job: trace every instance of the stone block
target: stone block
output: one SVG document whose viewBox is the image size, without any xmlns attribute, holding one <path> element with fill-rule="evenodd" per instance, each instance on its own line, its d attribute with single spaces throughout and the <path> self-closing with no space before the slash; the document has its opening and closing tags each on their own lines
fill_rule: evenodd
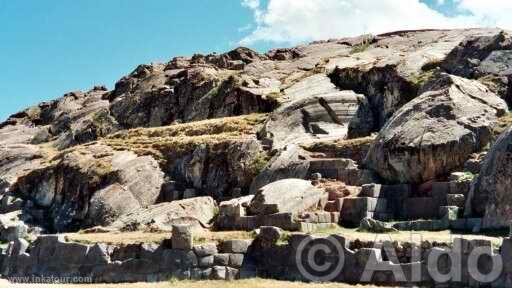
<svg viewBox="0 0 512 288">
<path fill-rule="evenodd" d="M 229 253 L 220 253 L 215 255 L 214 256 L 214 265 L 222 266 L 226 266 L 229 265 Z"/>
<path fill-rule="evenodd" d="M 209 255 L 211 256 L 207 256 L 199 258 L 198 259 L 198 266 L 202 268 L 206 268 L 211 267 L 214 265 L 215 261 L 215 259 L 213 255 Z"/>
<path fill-rule="evenodd" d="M 292 231 L 296 231 L 298 228 L 298 224 L 293 213 L 277 213 L 275 214 L 258 216 L 257 220 L 258 226 L 273 226 L 281 228 L 285 230 Z"/>
<path fill-rule="evenodd" d="M 405 209 L 405 215 L 407 219 L 433 219 L 438 217 L 438 211 L 439 207 L 432 197 L 419 197 L 415 198 L 409 198 L 405 200 L 404 211 Z"/>
<path fill-rule="evenodd" d="M 225 240 L 221 245 L 221 252 L 226 253 L 246 253 L 252 243 L 252 241 L 248 240 Z"/>
<path fill-rule="evenodd" d="M 212 268 L 212 272 L 210 276 L 210 279 L 213 280 L 226 280 L 226 273 L 227 275 L 226 267 L 224 266 L 216 266 Z"/>
<path fill-rule="evenodd" d="M 373 212 L 377 206 L 378 200 L 377 198 L 363 197 L 355 197 L 351 198 L 344 198 L 342 210 L 342 214 L 348 212 L 348 211 L 363 212 Z"/>
<path fill-rule="evenodd" d="M 194 252 L 195 252 L 198 257 L 204 257 L 213 255 L 218 253 L 218 250 L 216 244 L 212 243 L 208 243 L 208 244 L 197 245 L 193 247 Z"/>
<path fill-rule="evenodd" d="M 244 258 L 244 254 L 229 254 L 229 266 L 233 268 L 241 268 L 243 264 Z"/>
<path fill-rule="evenodd" d="M 171 240 L 172 242 L 172 249 L 191 250 L 193 247 L 193 239 L 192 230 L 190 225 L 173 225 L 172 232 Z"/>
<path fill-rule="evenodd" d="M 394 213 L 394 219 L 406 219 L 405 206 L 405 202 L 409 197 L 411 193 L 411 186 L 407 184 L 401 184 L 399 185 L 383 185 L 381 188 L 381 194 L 386 198 L 387 202 L 388 209 Z"/>
<path fill-rule="evenodd" d="M 378 184 L 366 184 L 362 186 L 362 189 L 360 193 L 360 197 L 368 197 L 377 198 L 381 197 L 381 191 L 382 185 Z"/>
<path fill-rule="evenodd" d="M 467 223 L 467 219 L 463 218 L 462 219 L 452 220 L 450 220 L 450 228 L 453 230 L 463 231 L 466 230 Z"/>
<path fill-rule="evenodd" d="M 446 206 L 446 197 L 450 192 L 450 183 L 448 182 L 433 182 L 432 185 L 432 189 L 431 193 L 432 199 L 433 197 L 436 202 L 438 202 L 439 206 Z"/>
<path fill-rule="evenodd" d="M 444 219 L 440 220 L 432 220 L 432 231 L 439 231 L 448 230 L 450 227 L 450 221 L 447 219 Z"/>
<path fill-rule="evenodd" d="M 239 270 L 235 268 L 230 267 L 226 267 L 226 280 L 231 281 L 239 279 Z"/>
</svg>

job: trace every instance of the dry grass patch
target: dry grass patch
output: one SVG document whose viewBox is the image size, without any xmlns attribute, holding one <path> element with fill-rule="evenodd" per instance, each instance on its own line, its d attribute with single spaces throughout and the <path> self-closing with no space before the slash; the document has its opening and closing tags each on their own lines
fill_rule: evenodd
<svg viewBox="0 0 512 288">
<path fill-rule="evenodd" d="M 267 116 L 266 114 L 253 114 L 244 116 L 220 118 L 155 128 L 139 128 L 122 131 L 98 141 L 111 147 L 115 150 L 129 150 L 134 152 L 139 155 L 150 155 L 159 160 L 166 159 L 165 155 L 170 152 L 177 154 L 184 153 L 192 150 L 201 145 L 207 145 L 211 147 L 215 150 L 220 150 L 228 145 L 249 140 L 254 138 L 260 126 L 265 120 Z"/>
<path fill-rule="evenodd" d="M 498 121 L 495 126 L 493 130 L 494 137 L 497 139 L 498 137 L 510 127 L 512 126 L 512 113 L 509 113 L 505 115 L 498 119 Z"/>
<path fill-rule="evenodd" d="M 228 281 L 179 281 L 156 283 L 145 283 L 123 284 L 108 284 L 76 285 L 42 285 L 22 284 L 24 285 L 4 284 L 9 286 L 3 286 L 0 281 L 0 287 L 10 287 L 31 288 L 35 287 L 62 288 L 90 288 L 94 287 L 105 288 L 216 288 L 220 287 L 227 288 L 338 288 L 361 287 L 374 288 L 378 286 L 351 285 L 339 283 L 330 283 L 314 284 L 299 282 L 293 282 L 259 279 L 248 279 L 250 280 Z"/>
<path fill-rule="evenodd" d="M 325 157 L 336 158 L 347 158 L 352 159 L 357 162 L 362 161 L 375 139 L 375 136 L 370 136 L 359 138 L 346 140 L 324 141 L 320 141 L 314 142 L 310 144 L 302 146 L 305 150 L 314 153 L 323 153 Z"/>
<path fill-rule="evenodd" d="M 219 118 L 187 123 L 154 128 L 138 128 L 116 133 L 113 135 L 106 138 L 111 139 L 127 139 L 140 137 L 153 138 L 184 137 L 188 137 L 205 135 L 230 134 L 236 135 L 251 134 L 255 133 L 255 127 L 265 121 L 267 114 L 251 114 L 242 116 Z"/>
<path fill-rule="evenodd" d="M 360 231 L 356 229 L 345 228 L 334 224 L 333 228 L 320 230 L 310 234 L 321 236 L 326 236 L 335 234 L 343 236 L 352 241 L 357 240 L 365 242 L 375 241 L 376 239 L 383 240 L 390 240 L 400 242 L 409 242 L 418 243 L 425 241 L 444 243 L 452 243 L 454 238 L 462 238 L 470 240 L 477 239 L 481 239 L 490 240 L 495 248 L 501 246 L 503 238 L 501 235 L 469 234 L 460 234 L 448 230 L 442 231 L 400 231 L 395 233 L 383 234 L 378 234 Z M 65 235 L 68 241 L 87 244 L 104 243 L 115 245 L 123 245 L 143 243 L 161 243 L 164 239 L 168 239 L 173 235 L 169 232 L 144 232 L 119 232 L 97 233 L 70 233 Z M 194 244 L 211 243 L 219 243 L 228 240 L 236 239 L 245 240 L 254 239 L 255 233 L 251 231 L 216 231 L 203 230 L 194 233 Z"/>
<path fill-rule="evenodd" d="M 171 238 L 171 232 L 151 232 L 137 231 L 135 232 L 118 232 L 96 233 L 73 233 L 65 234 L 67 241 L 88 244 L 104 243 L 112 245 L 126 245 L 144 243 L 161 243 L 163 240 Z M 220 232 L 204 230 L 206 231 L 194 233 L 194 243 L 196 244 L 216 242 L 221 242 L 225 240 L 238 239 L 242 240 L 253 239 L 255 235 L 251 232 L 241 231 L 218 231 Z"/>
</svg>

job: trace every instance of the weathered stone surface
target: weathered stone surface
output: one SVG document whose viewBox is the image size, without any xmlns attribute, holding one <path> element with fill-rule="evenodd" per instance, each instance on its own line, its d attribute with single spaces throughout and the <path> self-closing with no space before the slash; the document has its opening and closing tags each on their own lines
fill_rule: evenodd
<svg viewBox="0 0 512 288">
<path fill-rule="evenodd" d="M 371 38 L 370 45 L 359 51 L 351 50 L 357 53 L 332 57 L 325 66 L 328 71 L 332 71 L 330 77 L 336 85 L 342 89 L 352 90 L 366 96 L 370 105 L 375 123 L 375 131 L 379 130 L 398 109 L 416 96 L 423 83 L 429 79 L 432 73 L 467 36 L 487 36 L 496 35 L 501 31 L 497 29 L 478 29 L 474 30 L 464 30 L 442 31 L 431 30 L 425 31 L 399 31 Z M 442 37 L 443 41 L 439 41 Z"/>
<path fill-rule="evenodd" d="M 116 121 L 109 114 L 109 101 L 102 98 L 107 92 L 104 87 L 95 87 L 87 92 L 73 92 L 65 94 L 62 98 L 52 101 L 43 103 L 11 116 L 5 123 L 0 124 L 0 127 L 6 126 L 1 131 L 5 131 L 9 129 L 22 129 L 18 131 L 26 131 L 18 136 L 24 135 L 33 144 L 45 143 L 54 140 L 57 147 L 61 149 L 76 145 L 93 141 L 100 137 L 107 135 L 114 132 L 119 128 Z M 31 130 L 33 133 L 26 133 Z"/>
<path fill-rule="evenodd" d="M 5 194 L 11 191 L 13 187 L 20 177 L 24 176 L 33 170 L 40 168 L 42 165 L 42 161 L 46 155 L 44 150 L 34 145 L 24 144 L 14 144 L 6 145 L 0 144 L 0 193 Z"/>
<path fill-rule="evenodd" d="M 160 229 L 168 231 L 172 229 L 172 225 L 177 224 L 188 224 L 198 228 L 201 227 L 208 227 L 214 218 L 217 207 L 215 201 L 210 197 L 199 197 L 166 203 L 163 203 L 136 210 L 121 217 L 110 226 L 119 229 L 128 229 L 133 226 L 143 228 L 149 225 L 155 226 Z"/>
<path fill-rule="evenodd" d="M 172 244 L 172 248 L 174 249 L 187 250 L 191 250 L 193 247 L 193 237 L 191 227 L 190 225 L 173 225 L 172 228 L 172 238 L 171 236 Z"/>
<path fill-rule="evenodd" d="M 250 203 L 249 209 L 251 213 L 263 215 L 268 214 L 288 212 L 294 213 L 301 212 L 313 207 L 317 206 L 320 201 L 325 194 L 325 191 L 315 188 L 310 181 L 295 179 L 284 179 L 267 185 L 261 188 Z"/>
<path fill-rule="evenodd" d="M 512 170 L 510 164 L 512 155 L 512 151 L 510 143 L 512 142 L 512 129 L 508 129 L 505 133 L 501 135 L 488 154 L 479 175 L 476 179 L 466 203 L 465 212 L 468 215 L 473 215 L 479 217 L 485 217 L 484 222 L 493 222 L 493 218 L 503 225 L 507 226 L 512 219 L 512 215 L 510 212 L 510 208 L 512 201 L 510 190 L 512 183 Z"/>
<path fill-rule="evenodd" d="M 342 139 L 348 136 L 355 137 L 368 136 L 373 127 L 372 115 L 366 99 L 363 95 L 359 95 L 349 91 L 338 91 L 327 76 L 319 74 L 304 79 L 286 90 L 283 98 L 289 101 L 275 111 L 265 125 L 264 132 L 271 141 L 274 149 L 280 149 L 289 144 L 296 144 L 310 142 L 316 139 Z"/>
<path fill-rule="evenodd" d="M 472 153 L 480 151 L 491 139 L 491 129 L 497 118 L 508 111 L 506 103 L 485 87 L 477 82 L 445 74 L 440 74 L 423 88 L 425 92 L 420 96 L 402 107 L 383 128 L 367 156 L 367 165 L 378 172 L 381 177 L 390 182 L 411 183 L 423 183 L 436 177 L 450 172 L 454 169 L 463 165 Z"/>
<path fill-rule="evenodd" d="M 252 93 L 256 90 L 245 89 L 242 84 L 244 80 L 231 71 L 218 69 L 212 65 L 192 64 L 179 68 L 175 65 L 167 65 L 157 64 L 140 66 L 129 75 L 124 77 L 116 83 L 116 88 L 109 94 L 112 101 L 110 108 L 114 117 L 124 127 L 151 127 L 169 125 L 175 121 L 186 122 L 201 120 L 209 118 L 232 116 L 257 112 L 269 112 L 273 106 L 273 101 L 263 98 L 261 94 Z"/>
<path fill-rule="evenodd" d="M 223 242 L 222 242 L 220 250 L 224 253 L 246 253 L 252 243 L 252 241 L 248 240 L 227 240 Z"/>
<path fill-rule="evenodd" d="M 19 179 L 13 191 L 26 200 L 31 200 L 40 209 L 29 209 L 28 212 L 35 218 L 35 222 L 52 230 L 62 231 L 76 228 L 81 225 L 98 225 L 109 224 L 122 214 L 130 211 L 138 206 L 144 207 L 156 203 L 163 183 L 163 173 L 154 159 L 150 157 L 139 157 L 133 153 L 113 151 L 110 147 L 98 144 L 68 150 L 57 157 L 53 162 L 31 172 Z M 115 193 L 123 193 L 122 197 L 117 197 Z M 43 215 L 38 215 L 36 211 L 43 211 Z M 123 200 L 127 200 L 125 207 Z"/>
<path fill-rule="evenodd" d="M 193 248 L 194 251 L 198 257 L 205 257 L 217 254 L 218 250 L 216 245 L 213 243 L 207 243 L 209 244 L 198 245 Z"/>
<path fill-rule="evenodd" d="M 255 194 L 262 187 L 266 185 L 279 180 L 292 178 L 303 179 L 307 178 L 309 171 L 309 161 L 303 161 L 308 158 L 307 153 L 300 147 L 297 145 L 291 144 L 286 146 L 278 152 L 272 158 L 267 165 L 252 182 L 250 190 L 251 194 Z"/>
</svg>

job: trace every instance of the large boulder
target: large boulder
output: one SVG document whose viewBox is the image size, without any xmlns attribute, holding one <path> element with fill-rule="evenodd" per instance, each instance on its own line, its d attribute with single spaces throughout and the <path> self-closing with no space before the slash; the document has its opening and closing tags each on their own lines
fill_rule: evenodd
<svg viewBox="0 0 512 288">
<path fill-rule="evenodd" d="M 322 199 L 327 197 L 326 192 L 313 186 L 310 181 L 298 179 L 285 179 L 266 185 L 260 189 L 252 200 L 249 206 L 249 210 L 252 214 L 263 215 L 278 213 L 300 213 L 317 206 Z"/>
<path fill-rule="evenodd" d="M 178 224 L 186 224 L 197 228 L 204 227 L 209 227 L 215 216 L 217 211 L 217 205 L 214 199 L 210 197 L 198 197 L 189 199 L 158 204 L 145 208 L 141 208 L 124 215 L 112 224 L 111 227 L 116 229 L 127 230 L 131 229 L 136 230 L 151 227 L 167 231 L 172 231 L 172 226 Z"/>
<path fill-rule="evenodd" d="M 459 167 L 463 166 L 465 162 L 472 153 L 480 151 L 488 144 L 491 139 L 492 126 L 496 123 L 497 118 L 505 114 L 508 110 L 505 102 L 478 82 L 446 74 L 438 74 L 434 80 L 424 86 L 422 95 L 407 104 L 397 111 L 383 128 L 371 148 L 366 159 L 367 165 L 388 182 L 409 183 L 422 183 L 448 173 Z"/>
<path fill-rule="evenodd" d="M 512 129 L 510 129 L 500 136 L 487 155 L 480 173 L 474 183 L 467 201 L 465 212 L 467 216 L 480 217 L 484 216 L 484 226 L 492 227 L 493 226 L 508 226 L 512 220 L 512 194 L 510 188 L 512 184 Z"/>
</svg>

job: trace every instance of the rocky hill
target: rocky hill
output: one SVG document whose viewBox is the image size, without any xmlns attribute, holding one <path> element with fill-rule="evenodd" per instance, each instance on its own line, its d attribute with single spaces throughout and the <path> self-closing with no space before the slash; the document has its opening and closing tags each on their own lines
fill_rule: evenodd
<svg viewBox="0 0 512 288">
<path fill-rule="evenodd" d="M 41 233 L 73 232 L 97 226 L 123 231 L 154 229 L 168 231 L 178 222 L 208 229 L 236 229 L 249 230 L 262 226 L 279 226 L 287 230 L 300 230 L 301 223 L 324 222 L 358 225 L 363 218 L 412 220 L 442 218 L 440 211 L 458 209 L 459 219 L 482 219 L 477 229 L 503 227 L 512 221 L 512 195 L 509 190 L 512 183 L 512 133 L 507 127 L 512 120 L 508 108 L 512 103 L 512 32 L 494 29 L 405 31 L 330 40 L 261 54 L 246 48 L 238 48 L 227 53 L 174 58 L 167 63 L 142 65 L 118 81 L 111 92 L 101 85 L 86 92 L 71 92 L 53 101 L 41 103 L 13 115 L 0 126 L 0 210 L 2 214 L 0 239 L 7 241 Z M 375 207 L 362 211 L 358 199 L 377 199 L 385 189 L 388 201 L 382 211 Z M 329 221 L 319 221 L 323 213 L 329 213 Z M 434 213 L 424 217 L 423 210 Z"/>
</svg>

